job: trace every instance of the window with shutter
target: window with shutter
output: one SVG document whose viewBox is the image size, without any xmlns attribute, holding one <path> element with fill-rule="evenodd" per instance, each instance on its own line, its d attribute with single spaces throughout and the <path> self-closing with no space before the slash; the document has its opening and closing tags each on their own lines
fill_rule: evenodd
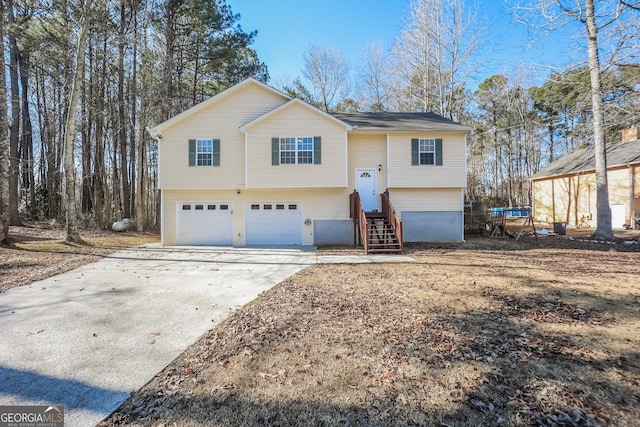
<svg viewBox="0 0 640 427">
<path fill-rule="evenodd" d="M 416 138 L 411 140 L 411 147 L 412 165 L 435 165 L 440 166 L 443 164 L 442 147 L 442 139 L 426 138 Z"/>
<path fill-rule="evenodd" d="M 190 139 L 188 144 L 189 162 L 189 166 L 220 166 L 220 139 Z"/>
<path fill-rule="evenodd" d="M 297 165 L 308 164 L 321 164 L 321 137 L 308 137 L 276 137 L 272 138 L 272 165 L 278 165 L 293 164 Z"/>
</svg>

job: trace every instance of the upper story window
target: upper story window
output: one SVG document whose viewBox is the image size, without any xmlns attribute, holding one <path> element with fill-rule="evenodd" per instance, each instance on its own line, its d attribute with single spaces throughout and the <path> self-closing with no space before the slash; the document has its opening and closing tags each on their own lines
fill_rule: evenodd
<svg viewBox="0 0 640 427">
<path fill-rule="evenodd" d="M 220 166 L 220 139 L 188 139 L 188 163 L 190 167 L 195 166 Z"/>
<path fill-rule="evenodd" d="M 411 141 L 411 163 L 413 166 L 428 165 L 443 166 L 443 140 L 440 138 L 413 138 Z"/>
<path fill-rule="evenodd" d="M 213 140 L 196 140 L 196 166 L 212 166 L 213 152 Z"/>
<path fill-rule="evenodd" d="M 435 139 L 419 139 L 419 165 L 435 165 L 435 154 L 436 152 Z"/>
<path fill-rule="evenodd" d="M 280 164 L 314 164 L 314 137 L 280 137 Z"/>
</svg>

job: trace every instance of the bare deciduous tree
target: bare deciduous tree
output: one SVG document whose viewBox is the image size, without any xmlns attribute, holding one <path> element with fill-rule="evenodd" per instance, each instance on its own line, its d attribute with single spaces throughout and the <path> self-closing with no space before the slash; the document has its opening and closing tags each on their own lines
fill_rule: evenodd
<svg viewBox="0 0 640 427">
<path fill-rule="evenodd" d="M 340 52 L 334 48 L 312 45 L 303 57 L 304 63 L 303 75 L 311 84 L 315 101 L 319 102 L 324 110 L 328 112 L 333 108 L 336 103 L 345 98 L 349 88 L 349 64 Z"/>
<path fill-rule="evenodd" d="M 467 79 L 474 69 L 475 62 L 471 60 L 478 50 L 481 37 L 478 31 L 477 16 L 466 8 L 464 0 L 420 0 L 412 3 L 410 12 L 404 23 L 404 27 L 396 45 L 393 50 L 393 62 L 391 73 L 405 82 L 406 91 L 394 93 L 407 97 L 405 103 L 408 110 L 432 111 L 451 119 L 460 119 L 465 102 L 463 90 Z"/>
<path fill-rule="evenodd" d="M 366 110 L 377 112 L 378 111 L 384 111 L 388 109 L 387 96 L 388 91 L 387 54 L 381 42 L 374 42 L 361 49 L 360 56 L 360 61 L 357 70 L 357 82 L 358 98 Z"/>
</svg>

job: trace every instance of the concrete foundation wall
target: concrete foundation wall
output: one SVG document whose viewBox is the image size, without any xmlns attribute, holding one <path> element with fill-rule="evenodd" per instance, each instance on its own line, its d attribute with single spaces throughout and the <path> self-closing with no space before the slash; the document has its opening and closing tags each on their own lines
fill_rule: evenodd
<svg viewBox="0 0 640 427">
<path fill-rule="evenodd" d="M 448 212 L 428 212 L 402 211 L 401 216 L 403 224 L 403 232 L 404 242 L 460 242 L 464 239 L 463 232 L 463 212 L 458 211 Z"/>
<path fill-rule="evenodd" d="M 314 220 L 314 244 L 317 245 L 330 244 L 351 245 L 353 244 L 354 228 L 353 221 L 349 220 Z"/>
</svg>

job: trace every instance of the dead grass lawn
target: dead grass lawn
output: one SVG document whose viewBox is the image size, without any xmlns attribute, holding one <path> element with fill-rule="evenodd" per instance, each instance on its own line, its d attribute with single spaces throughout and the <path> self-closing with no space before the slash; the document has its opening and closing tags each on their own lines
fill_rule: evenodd
<svg viewBox="0 0 640 427">
<path fill-rule="evenodd" d="M 10 236 L 13 241 L 10 247 L 0 247 L 0 292 L 19 286 L 23 286 L 73 269 L 85 264 L 96 261 L 105 256 L 117 251 L 130 247 L 159 241 L 159 234 L 152 232 L 141 233 L 137 232 L 116 233 L 102 230 L 81 230 L 81 235 L 87 244 L 72 244 L 64 241 L 65 233 L 60 227 L 50 228 L 44 228 L 42 224 L 31 227 L 10 227 Z"/>
<path fill-rule="evenodd" d="M 538 245 L 502 246 L 477 240 L 465 245 L 418 247 L 410 252 L 417 262 L 397 265 L 320 265 L 305 269 L 246 306 L 204 336 L 101 425 L 231 426 L 250 425 L 332 425 L 349 426 L 429 425 L 452 426 L 493 425 L 640 426 L 640 254 L 606 250 L 545 248 Z"/>
</svg>

